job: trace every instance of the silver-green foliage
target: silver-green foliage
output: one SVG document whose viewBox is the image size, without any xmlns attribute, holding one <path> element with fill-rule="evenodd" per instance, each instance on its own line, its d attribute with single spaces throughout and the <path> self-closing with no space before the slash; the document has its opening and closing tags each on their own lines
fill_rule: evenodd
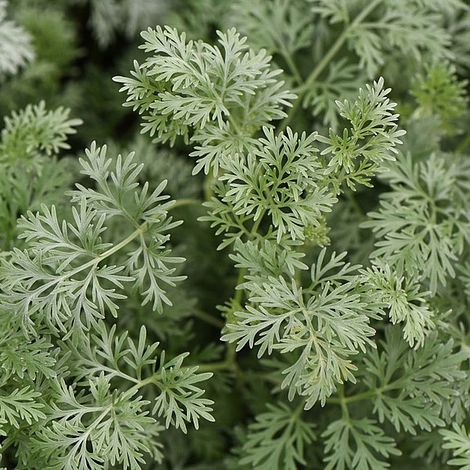
<svg viewBox="0 0 470 470">
<path fill-rule="evenodd" d="M 466 3 L 459 0 L 446 2 L 411 0 L 376 0 L 369 2 L 361 0 L 281 0 L 252 2 L 248 0 L 238 0 L 232 3 L 230 14 L 223 20 L 226 25 L 233 26 L 246 35 L 254 46 L 267 49 L 285 69 L 283 77 L 293 86 L 299 97 L 293 107 L 303 106 L 307 111 L 323 119 L 324 123 L 337 129 L 341 124 L 333 101 L 339 97 L 353 97 L 358 86 L 364 82 L 381 74 L 387 79 L 396 79 L 409 84 L 422 63 L 431 63 L 449 59 L 458 61 L 464 60 L 467 54 L 454 54 L 454 43 L 461 44 L 466 36 L 468 16 Z M 450 17 L 456 24 L 454 29 L 448 26 Z"/>
<path fill-rule="evenodd" d="M 286 388 L 291 399 L 297 394 L 306 397 L 305 408 L 310 408 L 319 400 L 323 405 L 336 388 L 337 384 L 346 381 L 355 381 L 354 373 L 357 369 L 350 358 L 372 344 L 369 338 L 374 332 L 369 323 L 374 314 L 363 299 L 364 289 L 357 271 L 357 267 L 344 262 L 345 252 L 341 255 L 332 254 L 331 258 L 325 260 L 325 251 L 322 251 L 316 264 L 311 267 L 311 284 L 300 288 L 294 281 L 287 283 L 285 279 L 267 276 L 265 281 L 261 283 L 256 278 L 246 285 L 251 297 L 245 311 L 237 313 L 237 321 L 227 327 L 228 331 L 223 339 L 237 342 L 237 348 L 259 346 L 258 357 L 277 349 L 282 353 L 296 352 L 296 361 L 282 372 L 285 376 L 281 388 Z"/>
<path fill-rule="evenodd" d="M 424 184 L 417 182 L 412 192 L 404 190 L 413 178 L 403 168 L 404 157 L 397 151 L 405 132 L 397 126 L 398 115 L 382 78 L 360 89 L 357 96 L 335 102 L 344 131 L 296 133 L 283 120 L 277 133 L 273 121 L 284 117 L 279 107 L 295 97 L 281 91 L 282 84 L 270 70 L 268 56 L 251 51 L 233 30 L 218 34 L 220 47 L 201 42 L 186 41 L 185 36 L 170 28 L 158 28 L 143 33 L 146 61 L 135 68 L 131 78 L 117 77 L 128 97 L 126 103 L 143 115 L 143 132 L 150 132 L 158 142 L 174 141 L 179 135 L 196 148 L 191 155 L 198 157 L 194 172 L 204 169 L 209 179 L 210 198 L 204 204 L 209 212 L 200 220 L 209 222 L 223 238 L 218 249 L 227 248 L 240 273 L 235 297 L 222 309 L 227 319 L 222 339 L 236 345 L 236 352 L 248 347 L 257 349 L 257 356 L 275 369 L 276 394 L 286 390 L 286 399 L 296 401 L 295 412 L 282 403 L 257 416 L 239 450 L 240 463 L 255 468 L 300 468 L 306 461 L 306 446 L 314 439 L 307 411 L 317 405 L 340 404 L 342 411 L 340 419 L 332 420 L 322 433 L 326 468 L 388 469 L 391 457 L 401 454 L 394 437 L 388 432 L 386 422 L 397 432 L 429 431 L 446 423 L 457 411 L 449 411 L 448 395 L 454 395 L 465 375 L 460 368 L 469 355 L 457 351 L 452 339 L 442 342 L 437 327 L 445 324 L 431 300 L 439 282 L 454 274 L 449 261 L 463 251 L 466 225 L 464 207 L 465 182 L 437 176 L 446 174 L 441 160 L 436 171 L 435 159 L 421 165 Z M 377 175 L 386 171 L 396 203 L 387 215 L 372 215 L 367 225 L 387 240 L 416 236 L 416 231 L 393 226 L 394 215 L 404 210 L 421 211 L 426 231 L 441 223 L 452 230 L 451 255 L 439 245 L 434 249 L 431 238 L 405 252 L 400 249 L 373 252 L 369 268 L 349 263 L 346 255 L 324 250 L 306 258 L 310 246 L 329 244 L 326 216 L 341 198 L 350 196 L 361 188 L 371 187 Z M 287 2 L 247 6 L 250 16 L 257 18 L 272 8 L 278 22 L 289 18 Z M 275 107 L 250 121 L 253 104 L 267 86 L 266 77 L 272 80 L 270 98 Z M 298 49 L 260 31 L 259 41 L 270 41 L 269 50 L 287 57 Z M 354 402 L 368 401 L 371 413 L 356 413 Z M 419 219 L 414 215 L 403 216 L 403 224 L 414 224 Z M 385 340 L 377 345 L 376 337 L 385 327 Z M 454 202 L 452 210 L 436 199 L 440 198 Z M 362 14 L 367 15 L 380 2 L 373 2 Z M 430 34 L 424 25 L 414 34 Z M 448 166 L 451 175 L 462 167 Z M 396 327 L 382 325 L 387 317 Z M 371 59 L 367 68 L 379 65 Z M 398 28 L 417 28 L 399 23 Z M 422 53 L 417 41 L 415 53 Z M 230 366 L 230 358 L 220 366 Z M 329 12 L 317 10 L 326 18 Z M 443 55 L 447 41 L 442 40 Z M 350 30 L 346 38 L 354 40 Z"/>
<path fill-rule="evenodd" d="M 391 191 L 383 195 L 379 210 L 369 213 L 370 220 L 363 225 L 372 228 L 377 237 L 376 249 L 372 256 L 377 259 L 382 259 L 395 268 L 399 274 L 405 272 L 412 276 L 417 277 L 429 286 L 429 290 L 434 293 L 441 286 L 445 285 L 447 279 L 455 276 L 455 263 L 468 241 L 468 199 L 466 192 L 468 185 L 468 164 L 463 160 L 448 162 L 434 153 L 427 161 L 413 163 L 410 155 L 401 157 L 398 162 L 388 169 L 385 174 L 391 186 Z"/>
<path fill-rule="evenodd" d="M 470 467 L 470 437 L 464 425 L 459 426 L 456 422 L 451 429 L 442 430 L 441 433 L 444 442 L 443 447 L 450 450 L 454 457 L 447 462 L 449 465 L 458 467 L 462 470 L 468 470 Z"/>
<path fill-rule="evenodd" d="M 206 178 L 200 191 L 188 184 L 192 165 L 165 151 L 156 155 L 143 143 L 144 156 L 109 157 L 107 149 L 92 144 L 79 161 L 82 175 L 66 204 L 37 206 L 35 197 L 5 212 L 5 252 L 0 256 L 0 355 L 0 430 L 9 456 L 15 454 L 21 469 L 182 468 L 196 456 L 207 462 L 202 468 L 258 468 L 266 470 L 308 468 L 375 470 L 393 468 L 418 457 L 418 465 L 469 467 L 469 439 L 465 424 L 469 402 L 467 313 L 469 300 L 468 233 L 468 165 L 464 156 L 448 152 L 448 146 L 464 126 L 465 94 L 453 71 L 451 45 L 456 16 L 465 22 L 465 5 L 458 0 L 375 1 L 239 0 L 231 21 L 237 23 L 248 39 L 231 29 L 217 33 L 216 43 L 192 40 L 169 26 L 143 31 L 145 58 L 128 77 L 116 77 L 127 97 L 125 105 L 141 113 L 143 128 L 157 143 L 175 145 L 197 159 L 192 172 Z M 172 253 L 170 231 L 180 225 L 168 213 L 188 203 L 213 228 L 239 275 L 234 294 L 221 309 L 226 323 L 201 310 L 194 310 L 199 318 L 222 330 L 223 346 L 206 345 L 187 357 L 195 335 L 190 317 L 195 303 L 183 302 L 183 328 L 164 326 L 173 294 L 180 288 L 182 258 Z M 53 176 L 45 162 L 56 160 L 77 123 L 62 109 L 50 113 L 42 104 L 8 117 L 0 146 L 0 165 L 8 171 L 22 163 L 40 179 Z M 409 139 L 398 125 L 397 107 L 384 83 L 398 71 L 405 87 L 413 80 L 416 103 L 401 107 L 411 130 Z M 109 34 L 118 29 L 128 2 L 110 1 L 98 6 L 120 12 L 105 25 Z M 233 415 L 240 411 L 239 401 L 255 415 L 251 423 L 232 430 Z M 322 124 L 296 114 L 301 104 L 325 116 Z M 224 440 L 238 437 L 234 455 L 222 459 Z M 217 407 L 206 397 L 201 383 L 211 378 Z M 357 83 L 380 72 L 386 76 L 358 89 Z M 8 177 L 4 200 L 20 178 Z M 190 429 L 222 417 L 195 435 Z M 181 444 L 181 433 L 190 432 L 190 445 Z M 411 81 L 409 70 L 418 64 L 419 75 Z M 163 191 L 184 196 L 175 203 Z M 65 175 L 52 200 L 66 187 Z M 173 178 L 167 188 L 160 172 Z M 354 248 L 356 262 L 342 247 Z M 423 129 L 434 137 L 423 144 Z M 186 230 L 186 243 L 198 230 Z M 167 340 L 164 348 L 153 339 Z"/>
<path fill-rule="evenodd" d="M 37 213 L 29 212 L 20 222 L 21 238 L 25 239 L 27 248 L 23 250 L 15 249 L 0 269 L 8 279 L 5 283 L 4 306 L 21 318 L 25 329 L 33 331 L 43 322 L 55 333 L 72 334 L 83 329 L 87 330 L 108 312 L 117 315 L 117 300 L 124 298 L 121 291 L 124 283 L 130 283 L 142 292 L 143 304 L 150 302 L 155 310 L 161 310 L 163 303 L 170 304 L 163 287 L 164 283 L 171 285 L 182 278 L 173 276 L 174 269 L 172 265 L 183 260 L 170 256 L 165 246 L 169 236 L 167 232 L 177 225 L 167 214 L 171 202 L 165 202 L 169 197 L 161 194 L 166 182 L 161 183 L 153 192 L 148 192 L 148 185 L 143 185 L 138 192 L 136 179 L 141 169 L 133 160 L 133 153 L 124 158 L 120 156 L 114 161 L 106 156 L 106 147 L 98 148 L 94 143 L 81 161 L 83 173 L 96 181 L 96 189 L 86 188 L 79 184 L 72 194 L 72 221 L 60 220 L 54 207 L 44 207 Z M 130 226 L 129 233 L 120 240 L 113 240 L 107 233 L 107 224 L 113 222 L 119 217 Z M 113 263 L 113 255 L 120 252 L 119 264 Z"/>
<path fill-rule="evenodd" d="M 97 43 L 101 48 L 105 48 L 111 44 L 118 34 L 124 34 L 130 39 L 134 38 L 143 29 L 157 22 L 160 16 L 164 13 L 167 8 L 167 0 L 71 0 L 75 3 L 88 3 L 90 10 L 90 25 Z"/>
<path fill-rule="evenodd" d="M 276 78 L 282 71 L 270 69 L 270 58 L 265 51 L 256 52 L 247 46 L 246 41 L 234 29 L 218 34 L 218 47 L 199 41 L 187 41 L 185 34 L 168 27 L 159 27 L 142 32 L 144 43 L 142 47 L 150 56 L 142 65 L 136 63 L 131 78 L 119 77 L 114 79 L 123 85 L 121 90 L 128 93 L 126 104 L 144 116 L 143 132 L 149 132 L 157 141 L 174 143 L 177 136 L 181 136 L 197 145 L 192 155 L 198 159 L 194 173 L 203 170 L 207 173 L 212 165 L 217 173 L 218 159 L 221 155 L 242 150 L 254 141 L 248 135 L 269 121 L 286 116 L 282 109 L 294 95 L 282 89 L 284 83 Z"/>
<path fill-rule="evenodd" d="M 140 469 L 149 457 L 158 462 L 163 458 L 158 437 L 164 427 L 156 421 L 161 416 L 166 427 L 173 426 L 187 432 L 187 424 L 192 424 L 198 429 L 200 418 L 213 421 L 211 414 L 211 400 L 202 397 L 204 391 L 197 385 L 211 377 L 212 373 L 197 373 L 198 366 L 184 367 L 183 363 L 186 353 L 167 361 L 164 351 L 157 356 L 158 343 L 148 344 L 145 327 L 141 328 L 138 341 L 134 341 L 125 333 L 117 336 L 115 325 L 109 330 L 101 321 L 96 328 L 96 332 L 79 347 L 74 348 L 72 354 L 72 373 L 81 385 L 80 392 L 62 380 L 57 386 L 55 401 L 49 419 L 51 423 L 39 432 L 34 440 L 33 453 L 37 452 L 50 468 L 63 468 L 98 469 L 108 465 L 120 465 L 124 468 Z M 151 389 L 146 395 L 152 394 L 153 399 L 144 399 L 141 394 L 144 388 Z"/>
<path fill-rule="evenodd" d="M 14 22 L 6 19 L 6 10 L 8 5 L 7 0 L 0 0 L 0 81 L 3 81 L 5 76 L 15 74 L 29 62 L 34 59 L 34 51 L 31 42 L 31 38 L 28 32 Z"/>
<path fill-rule="evenodd" d="M 268 405 L 268 411 L 257 416 L 256 421 L 250 425 L 247 440 L 243 448 L 245 455 L 240 462 L 262 470 L 268 470 L 276 467 L 280 464 L 287 470 L 295 470 L 300 465 L 305 465 L 304 452 L 304 447 L 315 441 L 314 424 L 302 421 L 300 414 L 300 409 L 294 410 L 282 403 L 274 405 Z"/>
<path fill-rule="evenodd" d="M 10 248 L 17 237 L 17 217 L 31 209 L 36 210 L 43 204 L 61 199 L 60 197 L 69 186 L 73 177 L 73 167 L 69 159 L 65 158 L 58 159 L 61 153 L 69 149 L 67 138 L 76 132 L 76 127 L 81 124 L 81 120 L 70 118 L 70 110 L 63 108 L 48 111 L 43 101 L 36 105 L 29 105 L 24 109 L 5 117 L 0 143 L 0 242 L 4 249 Z"/>
<path fill-rule="evenodd" d="M 175 266 L 184 260 L 172 255 L 168 246 L 170 230 L 179 225 L 168 213 L 174 203 L 164 193 L 165 180 L 150 191 L 148 183 L 138 183 L 143 165 L 135 163 L 133 154 L 108 158 L 106 146 L 99 148 L 93 143 L 80 160 L 83 176 L 93 183 L 86 186 L 80 183 L 70 192 L 71 206 L 61 217 L 54 206 L 43 205 L 39 211 L 30 211 L 19 220 L 18 229 L 23 245 L 3 254 L 0 261 L 1 304 L 0 325 L 6 336 L 1 341 L 2 377 L 0 383 L 0 432 L 6 436 L 8 445 L 17 440 L 29 443 L 19 449 L 19 460 L 28 468 L 51 468 L 96 469 L 112 465 L 139 470 L 149 459 L 160 461 L 162 457 L 158 436 L 163 427 L 158 421 L 186 432 L 191 423 L 197 428 L 201 419 L 212 421 L 212 401 L 204 397 L 199 384 L 212 376 L 210 372 L 199 373 L 197 365 L 185 366 L 186 353 L 167 358 L 164 351 L 157 353 L 158 344 L 147 341 L 146 329 L 142 326 L 137 342 L 130 338 L 127 332 L 117 335 L 115 325 L 110 330 L 103 321 L 108 315 L 117 316 L 120 303 L 135 291 L 140 294 L 142 305 L 149 305 L 151 311 L 161 311 L 164 305 L 171 305 L 164 286 L 173 286 L 185 277 L 175 273 Z M 35 152 L 59 149 L 65 145 L 64 137 L 72 130 L 59 119 L 56 125 L 44 126 L 50 133 L 40 133 L 34 147 L 26 147 L 33 157 L 40 158 Z M 10 128 L 4 134 L 4 143 L 12 142 Z"/>
</svg>

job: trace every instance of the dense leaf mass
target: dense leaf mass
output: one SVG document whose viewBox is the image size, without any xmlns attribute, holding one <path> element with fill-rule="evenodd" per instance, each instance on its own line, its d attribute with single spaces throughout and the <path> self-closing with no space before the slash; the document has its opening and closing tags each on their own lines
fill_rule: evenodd
<svg viewBox="0 0 470 470">
<path fill-rule="evenodd" d="M 464 0 L 21 0 L 0 0 L 0 297 L 0 468 L 24 470 L 219 470 L 345 470 L 470 469 L 470 246 L 470 116 L 467 95 L 470 64 L 470 5 Z"/>
</svg>

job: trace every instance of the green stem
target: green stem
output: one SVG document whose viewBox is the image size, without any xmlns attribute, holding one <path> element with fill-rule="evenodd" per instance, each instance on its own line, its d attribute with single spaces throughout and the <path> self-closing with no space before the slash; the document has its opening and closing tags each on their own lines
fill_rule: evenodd
<svg viewBox="0 0 470 470">
<path fill-rule="evenodd" d="M 209 324 L 213 325 L 219 329 L 221 329 L 225 326 L 224 322 L 201 310 L 198 309 L 194 311 L 194 316 L 204 321 Z"/>
<path fill-rule="evenodd" d="M 227 363 L 238 370 L 238 367 L 236 363 L 236 344 L 230 342 L 227 347 L 226 360 Z M 263 211 L 253 226 L 248 237 L 250 239 L 254 238 L 258 231 L 261 222 L 264 216 L 265 211 Z M 246 268 L 239 269 L 239 271 L 236 283 L 236 287 L 242 283 L 247 270 Z M 243 289 L 237 289 L 234 296 L 234 301 L 238 304 L 240 304 L 243 298 Z"/>
<path fill-rule="evenodd" d="M 127 245 L 131 242 L 136 238 L 141 235 L 146 231 L 147 227 L 147 222 L 144 222 L 135 230 L 128 236 L 120 242 L 104 252 L 100 255 L 81 265 L 61 276 L 51 281 L 40 288 L 44 291 L 51 286 L 71 277 L 77 274 L 82 271 L 97 265 L 102 261 L 118 251 Z"/>
<path fill-rule="evenodd" d="M 231 370 L 237 374 L 237 376 L 241 377 L 242 373 L 236 361 L 236 344 L 230 343 L 227 347 L 226 358 L 222 361 L 220 361 L 199 365 L 198 372 L 213 372 L 219 370 Z"/>
<path fill-rule="evenodd" d="M 212 169 L 210 169 L 204 180 L 203 186 L 204 196 L 204 200 L 207 201 L 211 200 L 214 194 L 213 188 L 214 180 L 215 179 L 213 173 Z"/>
<path fill-rule="evenodd" d="M 227 347 L 226 354 L 224 361 L 215 362 L 201 365 L 199 367 L 199 371 L 231 370 L 233 370 L 237 375 L 241 376 L 241 371 L 238 366 L 236 359 L 236 343 L 228 343 Z M 243 291 L 242 289 L 238 289 L 235 294 L 234 299 L 235 303 L 240 303 L 242 299 Z M 244 276 L 246 272 L 246 269 L 240 269 L 239 272 L 236 285 L 238 286 L 243 280 Z M 222 324 L 222 328 L 226 325 Z"/>
<path fill-rule="evenodd" d="M 98 264 L 102 261 L 111 256 L 126 246 L 146 231 L 148 227 L 148 222 L 146 221 L 141 224 L 129 235 L 118 243 L 107 250 L 98 256 L 81 265 L 48 283 L 43 286 L 43 289 L 50 287 L 51 285 L 69 278 L 77 274 L 82 271 L 92 267 Z M 177 207 L 183 206 L 185 205 L 199 203 L 199 201 L 191 199 L 182 199 L 177 201 L 167 210 L 169 211 Z"/>
<path fill-rule="evenodd" d="M 127 237 L 120 242 L 98 256 L 81 267 L 82 269 L 92 266 L 93 264 L 97 264 L 120 250 L 131 242 L 135 239 L 143 234 L 147 229 L 148 222 L 144 222 L 135 230 Z"/>
<path fill-rule="evenodd" d="M 284 130 L 290 123 L 300 105 L 305 94 L 318 77 L 343 46 L 352 30 L 360 24 L 383 0 L 374 0 L 367 5 L 364 9 L 344 31 L 337 39 L 322 59 L 312 71 L 298 91 L 298 95 L 288 115 L 281 123 L 279 127 L 280 131 Z"/>
<path fill-rule="evenodd" d="M 235 369 L 238 368 L 236 361 L 236 344 L 234 343 L 229 343 L 227 348 L 226 357 L 226 361 L 228 365 Z"/>
<path fill-rule="evenodd" d="M 286 48 L 281 45 L 281 47 L 280 51 L 282 56 L 286 62 L 291 72 L 295 79 L 298 84 L 301 84 L 303 80 L 302 79 L 301 75 L 292 57 L 289 53 Z"/>
<path fill-rule="evenodd" d="M 249 239 L 253 239 L 256 235 L 258 231 L 260 224 L 264 216 L 265 211 L 263 211 L 263 212 L 258 218 L 254 224 L 251 230 L 249 237 Z"/>
<path fill-rule="evenodd" d="M 286 128 L 290 123 L 297 111 L 297 110 L 301 103 L 301 99 L 303 98 L 303 93 L 299 93 L 290 110 L 286 117 L 284 118 L 279 127 L 279 131 L 284 131 Z"/>
<path fill-rule="evenodd" d="M 185 198 L 181 198 L 183 199 L 177 199 L 175 202 L 168 210 L 173 210 L 173 209 L 185 206 L 192 205 L 199 205 L 203 202 L 197 199 Z"/>
<path fill-rule="evenodd" d="M 221 361 L 203 364 L 199 366 L 198 372 L 211 372 L 219 370 L 224 370 L 233 369 L 233 364 L 230 364 L 228 361 L 224 360 L 225 361 Z"/>
<path fill-rule="evenodd" d="M 341 385 L 339 389 L 339 399 L 341 407 L 342 413 L 343 418 L 348 421 L 350 420 L 350 417 L 346 399 L 344 395 L 344 385 Z"/>
<path fill-rule="evenodd" d="M 160 377 L 160 373 L 158 372 L 154 374 L 143 380 L 141 380 L 133 386 L 127 390 L 126 394 L 129 394 L 129 396 L 132 396 L 139 390 L 143 387 L 152 383 L 158 386 L 156 382 Z"/>
<path fill-rule="evenodd" d="M 229 122 L 234 129 L 236 133 L 236 136 L 242 136 L 242 133 L 240 128 L 234 119 L 229 115 L 228 119 L 229 121 Z"/>
<path fill-rule="evenodd" d="M 332 404 L 337 404 L 342 406 L 354 402 L 365 400 L 373 397 L 381 393 L 381 389 L 374 389 L 366 392 L 362 392 L 355 395 L 350 396 L 346 397 L 346 396 L 340 394 L 339 398 L 328 398 L 328 402 Z"/>
<path fill-rule="evenodd" d="M 243 268 L 239 270 L 238 277 L 236 282 L 236 286 L 238 286 L 242 283 L 247 270 L 245 269 L 247 268 Z M 243 293 L 243 289 L 237 289 L 235 293 L 234 300 L 236 303 L 240 303 L 242 299 Z"/>
<path fill-rule="evenodd" d="M 238 367 L 236 363 L 236 343 L 229 343 L 227 347 L 226 358 L 224 362 L 227 366 L 227 368 L 232 368 L 238 372 Z M 264 215 L 263 212 L 253 226 L 250 233 L 249 238 L 252 239 L 257 232 L 261 221 Z M 245 267 L 239 270 L 239 271 L 236 283 L 236 287 L 240 285 L 243 281 L 245 275 L 247 271 Z M 234 301 L 238 304 L 240 304 L 243 298 L 243 289 L 236 289 L 234 297 Z"/>
<path fill-rule="evenodd" d="M 101 422 L 109 413 L 112 409 L 112 406 L 107 406 L 107 407 L 103 409 L 102 413 L 97 417 L 86 431 L 86 432 L 78 439 L 82 441 L 87 440 L 90 434 Z"/>
</svg>

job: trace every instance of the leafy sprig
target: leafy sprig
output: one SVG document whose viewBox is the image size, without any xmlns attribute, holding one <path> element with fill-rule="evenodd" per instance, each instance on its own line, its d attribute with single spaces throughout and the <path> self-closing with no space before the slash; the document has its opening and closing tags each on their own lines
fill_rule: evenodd
<svg viewBox="0 0 470 470">
<path fill-rule="evenodd" d="M 124 298 L 124 283 L 131 282 L 143 295 L 143 304 L 151 303 L 154 310 L 161 310 L 163 303 L 170 304 L 170 300 L 166 297 L 162 283 L 172 285 L 184 277 L 173 275 L 175 268 L 170 265 L 182 262 L 181 258 L 171 256 L 165 246 L 169 238 L 168 231 L 179 224 L 167 216 L 171 204 L 162 193 L 166 182 L 161 183 L 152 193 L 148 193 L 148 184 L 143 185 L 138 193 L 136 179 L 142 168 L 133 162 L 132 153 L 124 160 L 119 155 L 111 171 L 112 159 L 106 158 L 106 147 L 98 148 L 94 143 L 81 161 L 84 175 L 93 176 L 97 184 L 96 189 L 86 188 L 79 184 L 72 194 L 72 221 L 60 220 L 54 207 L 43 207 L 41 213 L 30 213 L 20 221 L 21 237 L 26 240 L 27 248 L 23 250 L 14 249 L 10 256 L 2 260 L 1 271 L 5 279 L 3 296 L 5 306 L 17 316 L 26 331 L 34 332 L 38 325 L 45 324 L 54 332 L 69 335 L 93 327 L 98 319 L 104 318 L 106 310 L 116 316 L 118 307 L 116 301 Z M 116 241 L 108 238 L 106 224 L 112 223 L 116 218 L 120 218 L 130 225 L 130 233 Z M 117 265 L 109 262 L 124 250 L 128 250 Z M 133 192 L 134 200 L 129 197 Z"/>
</svg>

